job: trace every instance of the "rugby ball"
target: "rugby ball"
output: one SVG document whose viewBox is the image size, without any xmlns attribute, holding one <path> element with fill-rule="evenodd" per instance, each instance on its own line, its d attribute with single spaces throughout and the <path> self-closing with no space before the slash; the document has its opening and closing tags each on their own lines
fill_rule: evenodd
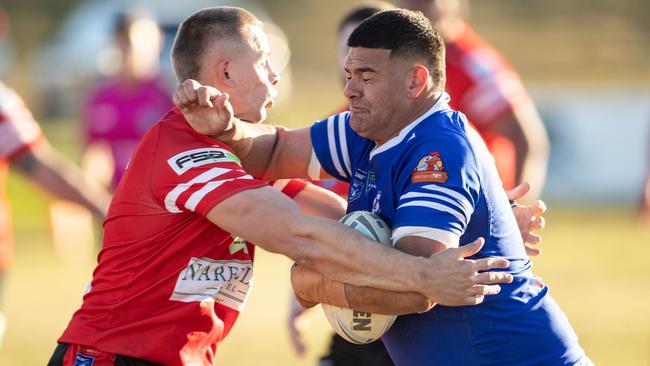
<svg viewBox="0 0 650 366">
<path fill-rule="evenodd" d="M 322 308 L 328 321 L 332 327 L 341 337 L 354 344 L 366 344 L 374 341 L 380 338 L 393 324 L 397 316 L 391 315 L 376 314 L 356 311 L 352 309 L 338 307 L 326 304 L 321 304 Z M 378 216 L 372 213 L 365 211 L 357 211 L 348 214 L 339 220 L 342 223 L 353 228 L 374 240 L 379 244 L 392 247 L 391 230 L 385 222 Z"/>
</svg>

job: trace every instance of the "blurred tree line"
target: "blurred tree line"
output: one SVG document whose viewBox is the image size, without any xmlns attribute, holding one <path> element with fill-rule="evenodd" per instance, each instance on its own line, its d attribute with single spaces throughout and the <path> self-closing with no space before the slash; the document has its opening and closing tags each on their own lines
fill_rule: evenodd
<svg viewBox="0 0 650 366">
<path fill-rule="evenodd" d="M 646 0 L 471 0 L 470 19 L 481 35 L 503 52 L 520 72 L 527 84 L 604 83 L 646 86 L 650 83 L 650 2 Z M 331 111 L 316 100 L 340 98 L 340 86 L 331 82 L 335 74 L 333 58 L 336 26 L 342 15 L 361 0 L 301 0 L 258 0 L 276 23 L 283 28 L 288 36 L 292 52 L 293 79 L 296 85 L 295 90 L 312 90 L 314 94 L 304 104 L 305 108 L 327 113 Z M 26 66 L 31 50 L 53 39 L 68 13 L 84 0 L 2 0 L 1 6 L 5 8 L 12 20 L 12 41 L 16 54 L 12 78 L 19 92 L 31 83 Z M 234 6 L 238 1 L 227 1 Z"/>
<path fill-rule="evenodd" d="M 31 48 L 49 40 L 56 34 L 58 26 L 62 23 L 69 11 L 82 0 L 3 0 L 0 4 L 10 16 L 11 22 L 11 37 L 19 60 L 26 57 Z"/>
</svg>

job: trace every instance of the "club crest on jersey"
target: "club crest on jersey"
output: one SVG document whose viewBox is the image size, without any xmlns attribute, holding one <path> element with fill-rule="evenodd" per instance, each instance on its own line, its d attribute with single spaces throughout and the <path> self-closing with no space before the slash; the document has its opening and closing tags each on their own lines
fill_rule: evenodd
<svg viewBox="0 0 650 366">
<path fill-rule="evenodd" d="M 448 178 L 448 174 L 443 169 L 443 162 L 439 153 L 437 152 L 432 152 L 420 159 L 417 166 L 412 174 L 412 182 L 415 183 L 428 182 L 445 183 Z"/>
<path fill-rule="evenodd" d="M 192 168 L 212 163 L 221 162 L 234 162 L 239 164 L 240 160 L 233 154 L 225 149 L 217 148 L 203 148 L 199 149 L 195 149 L 182 152 L 168 159 L 168 164 L 179 176 Z"/>
<path fill-rule="evenodd" d="M 233 242 L 229 247 L 229 251 L 231 255 L 233 255 L 238 252 L 242 250 L 245 254 L 249 254 L 247 248 L 246 241 L 237 236 L 233 235 L 230 236 L 233 238 Z"/>
</svg>

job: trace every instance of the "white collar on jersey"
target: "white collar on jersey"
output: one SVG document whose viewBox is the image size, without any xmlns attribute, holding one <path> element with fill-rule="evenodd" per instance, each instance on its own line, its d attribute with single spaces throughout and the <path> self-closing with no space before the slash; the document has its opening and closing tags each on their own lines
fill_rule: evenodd
<svg viewBox="0 0 650 366">
<path fill-rule="evenodd" d="M 450 100 L 450 96 L 444 91 L 437 102 L 427 111 L 415 120 L 406 126 L 395 136 L 381 145 L 374 148 L 369 155 L 369 159 L 371 159 L 378 154 L 388 150 L 402 142 L 414 128 L 426 118 L 438 111 L 449 108 L 448 103 Z"/>
</svg>

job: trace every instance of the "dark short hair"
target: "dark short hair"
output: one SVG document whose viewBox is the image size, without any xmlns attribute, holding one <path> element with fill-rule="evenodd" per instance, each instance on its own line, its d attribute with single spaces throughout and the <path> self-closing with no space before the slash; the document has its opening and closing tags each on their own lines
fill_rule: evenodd
<svg viewBox="0 0 650 366">
<path fill-rule="evenodd" d="M 436 83 L 436 88 L 444 91 L 445 79 L 445 49 L 443 41 L 440 35 L 432 26 L 429 20 L 420 12 L 416 12 L 403 9 L 394 9 L 382 11 L 365 20 L 353 31 L 348 40 L 347 45 L 352 48 L 359 47 L 377 49 L 386 49 L 391 51 L 391 57 L 398 56 L 415 56 L 423 59 L 428 67 Z"/>
<path fill-rule="evenodd" d="M 244 26 L 251 25 L 263 25 L 253 14 L 241 8 L 222 6 L 224 7 L 213 7 L 200 10 L 181 23 L 175 38 L 171 53 L 172 63 L 176 76 L 179 81 L 198 78 L 201 70 L 201 65 L 205 52 L 214 42 L 225 39 L 237 41 L 244 41 L 249 36 Z"/>
<path fill-rule="evenodd" d="M 158 27 L 157 22 L 149 12 L 144 9 L 136 8 L 132 9 L 126 9 L 119 12 L 115 15 L 113 23 L 113 34 L 120 37 L 128 37 L 129 30 L 138 20 L 145 19 L 149 19 L 155 22 Z"/>
<path fill-rule="evenodd" d="M 360 5 L 352 9 L 347 13 L 344 16 L 341 20 L 337 29 L 339 33 L 347 26 L 351 24 L 358 24 L 370 17 L 381 11 L 390 9 L 394 8 L 391 4 L 381 1 L 374 1 L 364 4 Z"/>
</svg>

